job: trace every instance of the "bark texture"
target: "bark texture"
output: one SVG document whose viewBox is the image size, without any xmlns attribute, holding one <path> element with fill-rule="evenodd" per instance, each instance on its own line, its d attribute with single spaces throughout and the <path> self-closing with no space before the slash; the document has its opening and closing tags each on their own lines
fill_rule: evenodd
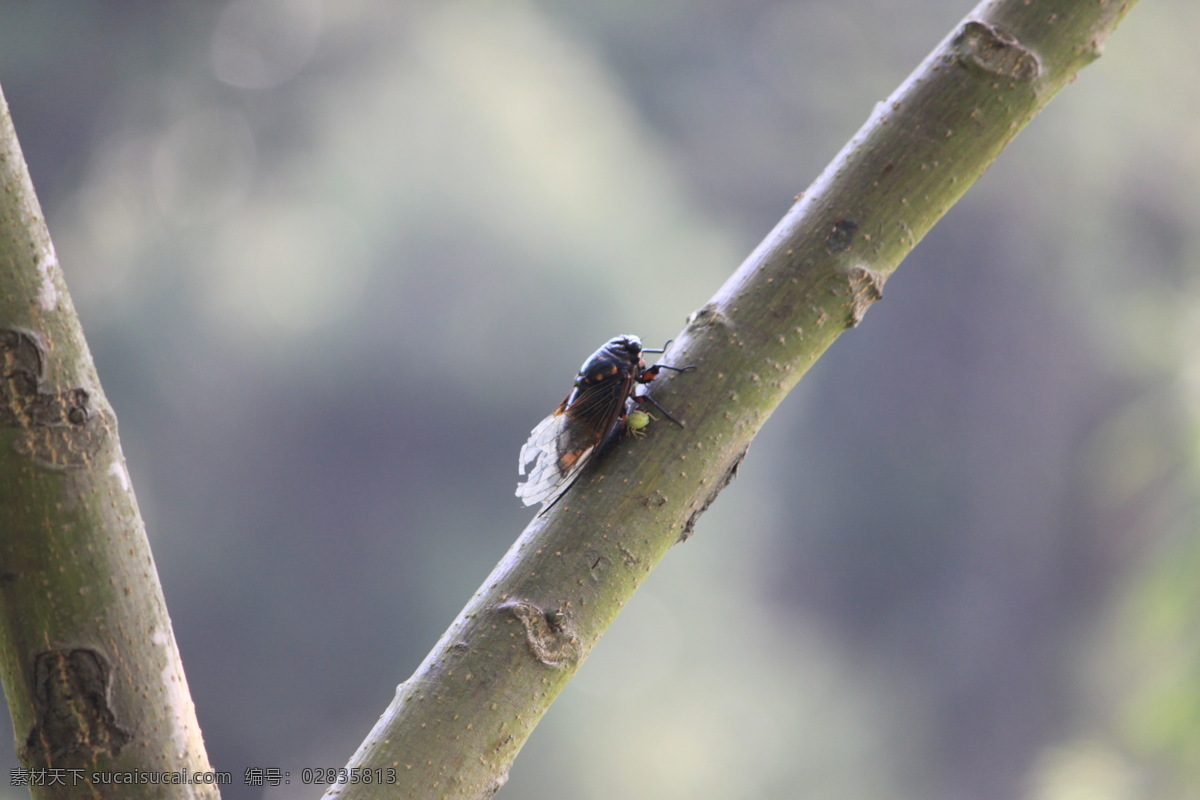
<svg viewBox="0 0 1200 800">
<path fill-rule="evenodd" d="M 0 669 L 23 765 L 33 798 L 217 798 L 214 786 L 183 782 L 206 778 L 209 767 L 160 586 L 119 443 L 115 416 L 105 400 L 36 198 L 5 103 L 0 94 L 0 656 Z"/>
</svg>

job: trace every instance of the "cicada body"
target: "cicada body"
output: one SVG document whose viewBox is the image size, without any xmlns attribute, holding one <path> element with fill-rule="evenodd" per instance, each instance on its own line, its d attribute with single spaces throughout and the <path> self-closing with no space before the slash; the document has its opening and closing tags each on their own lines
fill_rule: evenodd
<svg viewBox="0 0 1200 800">
<path fill-rule="evenodd" d="M 648 395 L 637 391 L 640 384 L 649 383 L 663 369 L 684 371 L 695 367 L 674 367 L 658 364 L 647 369 L 642 353 L 662 350 L 644 350 L 638 336 L 624 335 L 610 340 L 584 362 L 575 380 L 573 389 L 553 413 L 535 427 L 519 453 L 519 475 L 528 477 L 517 485 L 516 494 L 527 506 L 540 502 L 544 509 L 553 504 L 571 485 L 591 459 L 623 431 L 629 408 L 638 403 L 649 402 L 658 406 Z M 667 417 L 678 422 L 659 407 Z"/>
</svg>

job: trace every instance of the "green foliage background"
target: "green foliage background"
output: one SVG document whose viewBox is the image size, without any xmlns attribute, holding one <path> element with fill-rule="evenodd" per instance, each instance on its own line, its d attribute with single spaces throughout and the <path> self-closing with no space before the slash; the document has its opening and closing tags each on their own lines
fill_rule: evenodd
<svg viewBox="0 0 1200 800">
<path fill-rule="evenodd" d="M 122 435 L 214 767 L 235 773 L 225 798 L 304 797 L 299 770 L 340 765 L 530 515 L 513 498 L 516 452 L 526 433 L 565 393 L 577 364 L 609 336 L 629 331 L 656 343 L 676 333 L 871 111 L 970 7 L 944 1 L 432 2 L 238 0 L 225 4 L 53 1 L 0 7 L 0 78 Z M 1138 6 L 1094 65 L 1029 128 L 888 283 L 885 300 L 813 370 L 752 449 L 736 483 L 643 588 L 529 742 L 501 798 L 1178 798 L 1200 782 L 1200 628 L 1197 442 L 1200 296 L 1200 104 L 1194 3 L 1164 0 Z M 247 766 L 289 769 L 294 785 L 266 790 L 241 783 Z"/>
</svg>

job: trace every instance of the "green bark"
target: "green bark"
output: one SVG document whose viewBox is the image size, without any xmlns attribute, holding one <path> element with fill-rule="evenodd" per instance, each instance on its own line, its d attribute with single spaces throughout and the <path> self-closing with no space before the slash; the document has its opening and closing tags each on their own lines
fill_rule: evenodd
<svg viewBox="0 0 1200 800">
<path fill-rule="evenodd" d="M 210 770 L 150 550 L 117 437 L 115 417 L 104 396 L 49 237 L 4 100 L 0 94 L 0 482 L 0 669 L 22 764 L 28 771 L 33 798 L 217 798 L 214 786 L 115 782 L 122 780 L 159 781 Z"/>
<path fill-rule="evenodd" d="M 538 721 L 632 593 L 673 544 L 688 536 L 696 520 L 729 481 L 756 432 L 804 373 L 839 334 L 858 323 L 900 261 L 1046 103 L 1100 53 L 1101 45 L 1133 3 L 1101 0 L 990 0 L 978 6 L 886 101 L 709 303 L 694 314 L 665 358 L 700 368 L 685 375 L 663 374 L 651 386 L 655 397 L 689 424 L 685 431 L 661 422 L 612 449 L 549 512 L 534 519 L 395 698 L 349 763 L 351 780 L 370 778 L 372 783 L 342 783 L 329 788 L 328 798 L 490 797 L 504 782 L 513 759 Z"/>
</svg>

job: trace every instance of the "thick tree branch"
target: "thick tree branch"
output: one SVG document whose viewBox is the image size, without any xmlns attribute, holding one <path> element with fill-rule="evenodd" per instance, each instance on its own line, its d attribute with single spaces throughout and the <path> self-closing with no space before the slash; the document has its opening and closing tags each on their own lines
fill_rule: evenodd
<svg viewBox="0 0 1200 800">
<path fill-rule="evenodd" d="M 395 784 L 343 784 L 331 788 L 326 797 L 490 797 L 506 779 L 509 765 L 536 723 L 638 585 L 672 545 L 689 534 L 696 520 L 729 481 L 752 438 L 809 366 L 880 297 L 885 281 L 903 258 L 1033 116 L 1100 51 L 1101 45 L 1133 3 L 1101 0 L 997 0 L 983 3 L 949 35 L 872 117 L 758 248 L 707 304 L 693 315 L 666 359 L 701 368 L 685 376 L 664 374 L 651 387 L 656 397 L 688 422 L 688 430 L 657 424 L 644 439 L 624 441 L 582 478 L 549 513 L 535 518 L 396 697 L 351 761 L 349 767 L 394 769 Z"/>
<path fill-rule="evenodd" d="M 505 782 L 510 764 L 536 723 L 646 575 L 673 544 L 689 535 L 696 520 L 733 476 L 752 438 L 806 370 L 842 332 L 859 322 L 901 260 L 1045 104 L 1091 60 L 1132 3 L 1100 0 L 993 0 L 979 5 L 884 103 L 711 301 L 695 313 L 665 358 L 672 364 L 697 364 L 700 369 L 687 375 L 662 374 L 651 387 L 657 399 L 688 422 L 687 430 L 657 423 L 643 439 L 627 439 L 606 455 L 546 514 L 535 518 L 396 697 L 350 762 L 349 767 L 395 769 L 396 783 L 387 786 L 346 784 L 331 787 L 326 798 L 488 797 Z"/>
<path fill-rule="evenodd" d="M 217 798 L 216 787 L 202 785 L 120 784 L 103 773 L 158 775 L 158 782 L 210 770 L 151 554 L 117 437 L 115 418 L 102 392 L 25 165 L 4 98 L 0 95 L 0 470 L 0 668 L 22 763 L 34 798 Z"/>
</svg>

